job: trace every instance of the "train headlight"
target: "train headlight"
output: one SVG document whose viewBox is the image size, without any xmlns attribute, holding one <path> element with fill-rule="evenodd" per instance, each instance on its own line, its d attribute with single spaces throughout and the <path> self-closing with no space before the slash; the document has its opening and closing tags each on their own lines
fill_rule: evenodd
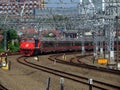
<svg viewBox="0 0 120 90">
<path fill-rule="evenodd" d="M 26 44 L 25 47 L 29 47 L 29 44 Z"/>
<path fill-rule="evenodd" d="M 38 61 L 38 57 L 34 57 L 35 60 Z"/>
<path fill-rule="evenodd" d="M 118 70 L 120 70 L 120 63 L 117 64 Z"/>
</svg>

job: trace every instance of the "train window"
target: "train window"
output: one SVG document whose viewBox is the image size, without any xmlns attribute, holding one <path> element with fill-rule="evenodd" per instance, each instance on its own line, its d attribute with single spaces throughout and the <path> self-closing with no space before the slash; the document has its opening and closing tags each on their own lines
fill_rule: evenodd
<svg viewBox="0 0 120 90">
<path fill-rule="evenodd" d="M 28 39 L 28 42 L 33 42 L 33 40 L 32 39 Z"/>
<path fill-rule="evenodd" d="M 92 42 L 88 42 L 88 46 L 91 46 L 92 44 Z"/>
<path fill-rule="evenodd" d="M 85 44 L 85 46 L 89 46 L 90 48 L 91 44 L 90 42 L 85 42 L 84 46 Z"/>
<path fill-rule="evenodd" d="M 64 43 L 65 42 L 60 42 L 59 41 L 58 46 L 66 46 L 70 45 L 68 42 Z"/>
<path fill-rule="evenodd" d="M 22 39 L 21 42 L 26 42 L 27 40 L 26 39 Z"/>
<path fill-rule="evenodd" d="M 85 42 L 84 45 L 89 45 L 89 43 L 87 42 Z"/>
<path fill-rule="evenodd" d="M 94 46 L 94 42 L 91 42 L 91 46 Z"/>
<path fill-rule="evenodd" d="M 43 45 L 45 47 L 53 47 L 54 46 L 54 42 L 44 42 Z"/>
<path fill-rule="evenodd" d="M 53 47 L 54 45 L 54 43 L 52 42 L 50 42 L 48 43 L 49 47 Z"/>
<path fill-rule="evenodd" d="M 43 45 L 43 47 L 48 47 L 48 43 L 46 42 L 44 42 Z"/>
<path fill-rule="evenodd" d="M 81 42 L 75 42 L 74 45 L 77 46 L 81 46 Z"/>
</svg>

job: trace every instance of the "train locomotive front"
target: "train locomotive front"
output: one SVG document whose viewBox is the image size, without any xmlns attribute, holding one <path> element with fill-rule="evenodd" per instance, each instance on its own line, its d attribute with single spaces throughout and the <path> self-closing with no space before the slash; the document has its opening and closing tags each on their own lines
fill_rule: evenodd
<svg viewBox="0 0 120 90">
<path fill-rule="evenodd" d="M 26 56 L 30 56 L 35 54 L 39 52 L 40 45 L 40 41 L 38 39 L 30 38 L 23 38 L 25 39 L 21 39 L 20 44 L 20 53 Z"/>
</svg>

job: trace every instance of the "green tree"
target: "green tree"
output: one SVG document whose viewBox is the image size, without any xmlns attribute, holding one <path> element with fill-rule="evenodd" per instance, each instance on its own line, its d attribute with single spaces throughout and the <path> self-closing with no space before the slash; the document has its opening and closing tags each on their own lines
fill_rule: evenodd
<svg viewBox="0 0 120 90">
<path fill-rule="evenodd" d="M 6 32 L 7 34 L 7 46 L 10 51 L 18 51 L 19 47 L 19 42 L 17 41 L 15 41 L 18 37 L 16 30 L 12 29 L 10 29 Z"/>
<path fill-rule="evenodd" d="M 0 52 L 3 51 L 4 51 L 4 49 L 3 44 L 0 44 Z"/>
<path fill-rule="evenodd" d="M 16 30 L 12 29 L 9 29 L 7 32 L 7 40 L 9 41 L 13 41 L 11 40 L 17 39 L 18 36 Z"/>
</svg>

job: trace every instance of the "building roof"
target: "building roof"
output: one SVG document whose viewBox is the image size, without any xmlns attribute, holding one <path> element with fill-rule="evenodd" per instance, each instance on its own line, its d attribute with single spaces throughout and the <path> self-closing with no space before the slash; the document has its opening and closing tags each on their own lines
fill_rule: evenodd
<svg viewBox="0 0 120 90">
<path fill-rule="evenodd" d="M 38 32 L 34 29 L 22 29 L 24 30 L 19 30 L 24 34 L 36 34 Z"/>
<path fill-rule="evenodd" d="M 41 32 L 41 36 L 44 37 L 48 35 L 52 34 L 57 38 L 61 37 L 60 33 L 61 35 L 61 31 L 59 30 L 44 30 L 42 31 Z"/>
<path fill-rule="evenodd" d="M 0 35 L 0 43 L 3 39 L 3 35 Z"/>
</svg>

